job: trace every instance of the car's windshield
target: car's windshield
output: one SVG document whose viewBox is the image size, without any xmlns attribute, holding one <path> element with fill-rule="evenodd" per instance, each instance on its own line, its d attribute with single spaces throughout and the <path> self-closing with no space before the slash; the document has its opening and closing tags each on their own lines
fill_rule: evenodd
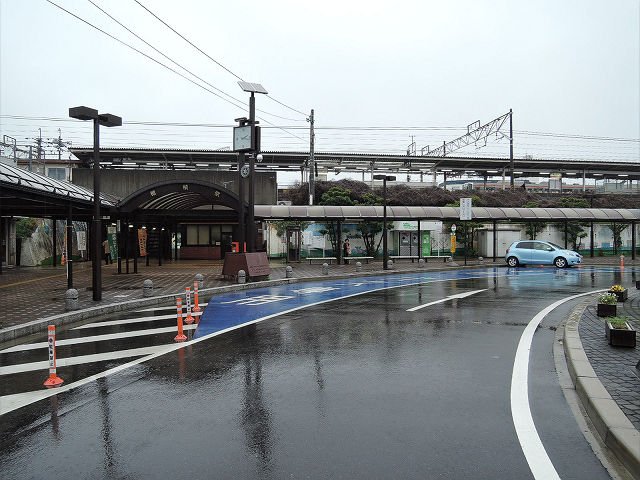
<svg viewBox="0 0 640 480">
<path fill-rule="evenodd" d="M 558 245 L 551 242 L 548 242 L 549 244 L 558 249 L 563 249 L 565 248 Z"/>
</svg>

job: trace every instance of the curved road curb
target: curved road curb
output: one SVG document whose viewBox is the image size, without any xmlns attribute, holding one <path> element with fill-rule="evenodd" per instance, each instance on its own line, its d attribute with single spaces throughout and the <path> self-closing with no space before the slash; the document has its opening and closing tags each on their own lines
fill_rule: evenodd
<svg viewBox="0 0 640 480">
<path fill-rule="evenodd" d="M 604 443 L 627 469 L 634 478 L 640 479 L 640 433 L 624 414 L 599 380 L 588 359 L 579 336 L 578 324 L 587 305 L 579 305 L 571 313 L 567 319 L 564 329 L 564 341 L 563 346 L 567 362 L 569 373 L 575 387 L 576 392 L 582 403 L 584 408 Z"/>
</svg>

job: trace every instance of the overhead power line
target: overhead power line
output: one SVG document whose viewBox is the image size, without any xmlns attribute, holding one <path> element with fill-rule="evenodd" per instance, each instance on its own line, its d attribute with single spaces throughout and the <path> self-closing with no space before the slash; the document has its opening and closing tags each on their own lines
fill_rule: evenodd
<svg viewBox="0 0 640 480">
<path fill-rule="evenodd" d="M 162 19 L 145 6 L 138 0 L 133 0 L 150 14 L 186 42 L 209 59 L 239 80 L 243 81 L 245 80 L 224 65 L 212 57 L 193 43 Z M 293 111 L 302 115 L 306 118 L 307 114 L 284 103 L 269 95 L 267 95 L 271 100 Z"/>
<path fill-rule="evenodd" d="M 45 0 L 48 2 L 68 14 L 97 30 L 107 36 L 113 39 L 149 59 L 167 69 L 206 91 L 242 110 L 246 110 L 245 105 L 238 105 L 231 101 L 225 98 L 174 69 L 164 64 L 158 60 L 123 41 L 85 20 L 77 15 L 62 7 L 51 0 Z M 306 140 L 278 126 L 266 119 L 259 117 L 263 121 L 275 127 L 304 142 L 306 142 Z"/>
<path fill-rule="evenodd" d="M 238 105 L 207 88 L 165 64 L 129 44 L 112 35 L 82 18 L 50 0 L 45 0 L 49 3 L 100 32 L 121 44 L 142 55 L 163 67 L 169 70 L 199 87 L 236 107 L 244 110 L 245 106 Z"/>
<path fill-rule="evenodd" d="M 239 80 L 244 81 L 244 79 L 216 60 L 209 55 L 194 44 L 168 24 L 140 2 L 139 0 L 134 0 L 137 4 L 172 31 L 181 38 L 209 59 Z"/>
<path fill-rule="evenodd" d="M 171 62 L 197 79 L 215 90 L 237 102 L 244 105 L 244 100 L 235 97 L 222 90 L 194 73 L 190 70 L 167 55 L 151 44 L 106 11 L 94 2 L 91 0 L 86 0 L 90 3 L 113 21 L 158 53 Z M 264 110 L 258 109 L 257 110 L 265 114 L 273 116 L 284 120 L 297 121 L 296 119 L 289 118 L 274 114 Z"/>
</svg>

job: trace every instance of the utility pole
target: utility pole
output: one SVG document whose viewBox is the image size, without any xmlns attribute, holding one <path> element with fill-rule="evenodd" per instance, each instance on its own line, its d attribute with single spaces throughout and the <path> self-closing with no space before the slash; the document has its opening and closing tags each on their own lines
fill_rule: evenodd
<svg viewBox="0 0 640 480">
<path fill-rule="evenodd" d="M 61 155 L 63 147 L 69 147 L 73 142 L 63 142 L 61 135 L 61 129 L 58 129 L 59 134 L 58 138 L 49 138 L 47 144 L 54 146 L 58 152 L 58 162 L 61 163 Z M 71 164 L 69 159 L 67 176 L 67 180 L 71 182 Z"/>
<path fill-rule="evenodd" d="M 509 137 L 510 143 L 510 162 L 511 184 L 511 189 L 513 189 L 515 185 L 514 184 L 514 170 L 513 147 L 513 136 L 512 109 L 510 109 L 509 114 L 509 123 L 510 133 Z"/>
<path fill-rule="evenodd" d="M 37 152 L 38 163 L 42 163 L 41 161 L 43 157 L 42 152 L 43 154 L 42 143 L 42 132 L 40 127 L 39 130 L 39 136 L 37 140 L 38 149 Z M 43 170 L 42 174 L 46 176 L 46 165 L 43 164 Z"/>
<path fill-rule="evenodd" d="M 314 109 L 311 109 L 311 113 L 309 118 L 307 120 L 310 124 L 310 144 L 309 167 L 309 205 L 314 205 L 315 181 L 315 171 L 314 148 L 315 141 L 314 124 Z"/>
</svg>

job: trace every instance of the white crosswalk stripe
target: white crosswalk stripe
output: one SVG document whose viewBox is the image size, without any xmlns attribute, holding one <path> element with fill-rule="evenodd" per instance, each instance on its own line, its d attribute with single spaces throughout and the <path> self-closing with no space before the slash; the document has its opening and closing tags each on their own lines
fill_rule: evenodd
<svg viewBox="0 0 640 480">
<path fill-rule="evenodd" d="M 121 332 L 113 334 L 96 335 L 85 337 L 69 339 L 56 340 L 56 347 L 62 346 L 102 341 L 104 341 L 159 334 L 168 333 L 178 331 L 176 326 L 165 327 L 131 331 L 129 332 Z M 23 351 L 49 347 L 47 342 L 37 342 L 37 343 L 17 345 L 0 351 L 0 353 L 7 353 Z M 184 325 L 184 330 L 193 330 L 197 328 L 197 324 Z"/>
<path fill-rule="evenodd" d="M 62 367 L 102 361 L 121 359 L 153 354 L 165 348 L 172 343 L 162 345 L 123 350 L 105 353 L 85 355 L 65 358 L 57 358 L 56 363 L 58 368 Z M 41 370 L 45 371 L 49 365 L 48 361 L 40 361 L 36 362 L 32 362 L 0 367 L 0 375 L 6 375 L 31 371 Z"/>
<path fill-rule="evenodd" d="M 150 322 L 177 318 L 177 313 L 172 314 L 147 317 L 137 317 L 133 318 L 109 321 L 97 322 L 90 323 L 73 328 L 72 330 L 78 330 L 82 329 L 103 327 L 110 326 L 126 325 L 127 324 Z M 191 312 L 194 318 L 202 314 L 202 311 L 198 312 Z M 183 313 L 183 318 L 186 318 L 186 313 Z"/>
</svg>

